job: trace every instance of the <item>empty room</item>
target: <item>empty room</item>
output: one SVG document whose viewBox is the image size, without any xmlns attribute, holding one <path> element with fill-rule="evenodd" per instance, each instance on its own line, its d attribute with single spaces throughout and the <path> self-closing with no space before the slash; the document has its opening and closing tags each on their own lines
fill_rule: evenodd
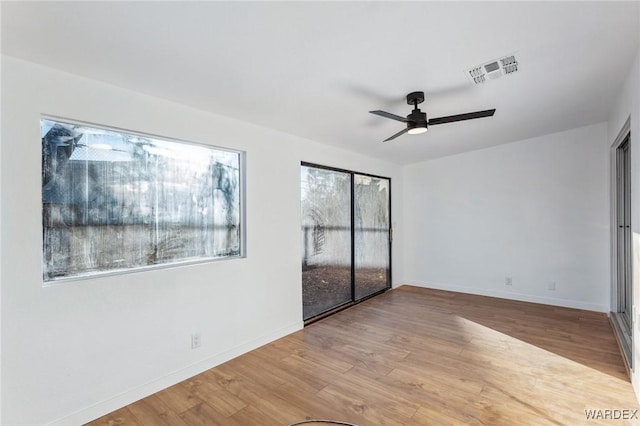
<svg viewBox="0 0 640 426">
<path fill-rule="evenodd" d="M 0 425 L 459 425 L 640 424 L 640 16 L 640 1 L 506 2 L 140 1 L 1 1 L 0 290 Z"/>
</svg>

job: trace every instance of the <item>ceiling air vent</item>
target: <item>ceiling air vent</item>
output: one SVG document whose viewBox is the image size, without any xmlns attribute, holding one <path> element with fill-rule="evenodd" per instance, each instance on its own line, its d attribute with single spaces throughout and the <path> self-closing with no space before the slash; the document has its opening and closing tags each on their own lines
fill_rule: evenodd
<svg viewBox="0 0 640 426">
<path fill-rule="evenodd" d="M 486 63 L 467 70 L 467 74 L 475 84 L 485 83 L 489 79 L 495 79 L 507 74 L 511 74 L 518 71 L 518 62 L 515 57 L 515 55 L 509 55 L 502 58 L 490 61 Z"/>
</svg>

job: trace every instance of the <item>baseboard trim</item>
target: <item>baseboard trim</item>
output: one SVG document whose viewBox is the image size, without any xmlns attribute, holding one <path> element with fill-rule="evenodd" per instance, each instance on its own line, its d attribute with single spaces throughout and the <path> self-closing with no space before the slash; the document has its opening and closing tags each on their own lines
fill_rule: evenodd
<svg viewBox="0 0 640 426">
<path fill-rule="evenodd" d="M 588 302 L 547 297 L 512 292 L 498 291 L 490 289 L 484 289 L 472 287 L 418 280 L 407 280 L 405 284 L 420 287 L 464 293 L 513 300 L 550 305 L 564 307 L 607 313 L 609 309 L 608 305 L 601 305 Z"/>
<path fill-rule="evenodd" d="M 203 372 L 250 351 L 299 330 L 303 329 L 303 322 L 300 321 L 267 334 L 217 354 L 185 367 L 152 381 L 133 388 L 120 394 L 63 417 L 47 424 L 53 426 L 84 424 L 164 389 Z"/>
</svg>

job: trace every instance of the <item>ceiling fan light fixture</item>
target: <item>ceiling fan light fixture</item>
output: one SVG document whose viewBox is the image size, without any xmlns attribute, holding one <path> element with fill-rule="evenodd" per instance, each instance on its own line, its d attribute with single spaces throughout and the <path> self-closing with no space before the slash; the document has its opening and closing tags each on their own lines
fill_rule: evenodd
<svg viewBox="0 0 640 426">
<path fill-rule="evenodd" d="M 408 130 L 408 133 L 413 135 L 425 133 L 427 131 L 427 127 L 426 123 L 424 124 L 419 124 L 421 125 L 416 124 L 412 127 L 410 126 Z"/>
</svg>

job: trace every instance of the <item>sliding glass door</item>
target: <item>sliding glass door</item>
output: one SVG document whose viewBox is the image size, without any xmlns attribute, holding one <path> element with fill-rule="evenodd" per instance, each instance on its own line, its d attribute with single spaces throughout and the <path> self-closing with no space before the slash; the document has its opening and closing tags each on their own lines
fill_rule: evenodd
<svg viewBox="0 0 640 426">
<path fill-rule="evenodd" d="M 390 179 L 303 163 L 301 170 L 301 194 L 302 224 L 301 228 L 303 305 L 303 318 L 307 320 L 343 305 L 351 304 L 389 288 L 391 283 L 390 252 L 391 254 L 390 225 Z"/>
<path fill-rule="evenodd" d="M 351 174 L 338 171 L 302 166 L 301 171 L 302 242 L 303 316 L 307 319 L 351 301 L 351 272 L 352 268 L 351 255 Z"/>
<path fill-rule="evenodd" d="M 616 268 L 617 276 L 614 295 L 617 309 L 611 313 L 612 324 L 617 337 L 628 367 L 632 369 L 633 363 L 632 351 L 633 347 L 633 325 L 632 258 L 631 198 L 631 168 L 630 145 L 630 134 L 627 135 L 616 150 L 616 178 L 615 207 L 617 227 L 615 236 L 616 242 Z"/>
<path fill-rule="evenodd" d="M 389 179 L 356 174 L 354 178 L 354 218 L 355 278 L 355 301 L 389 287 L 390 281 L 390 184 Z"/>
</svg>

